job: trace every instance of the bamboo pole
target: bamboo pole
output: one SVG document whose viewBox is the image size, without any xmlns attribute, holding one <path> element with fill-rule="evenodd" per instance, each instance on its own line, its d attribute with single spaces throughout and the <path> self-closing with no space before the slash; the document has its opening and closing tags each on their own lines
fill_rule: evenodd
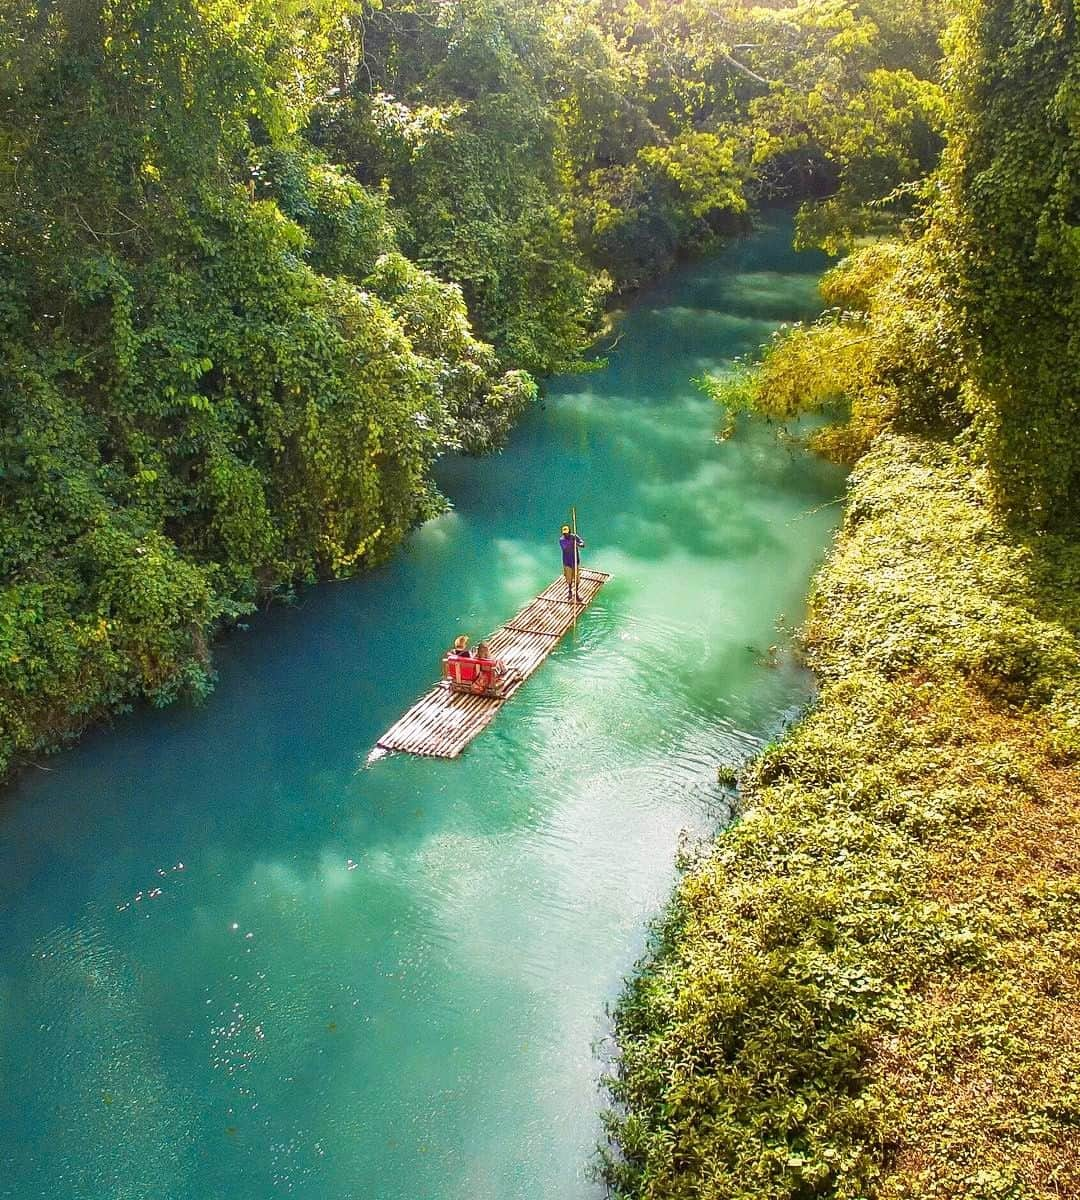
<svg viewBox="0 0 1080 1200">
<path fill-rule="evenodd" d="M 580 550 L 577 540 L 576 506 L 572 506 L 572 529 L 574 540 L 574 560 L 575 564 L 574 575 L 574 591 L 575 601 L 579 596 L 580 558 Z"/>
<path fill-rule="evenodd" d="M 574 578 L 573 617 L 572 628 L 576 635 L 576 623 L 579 607 L 578 599 L 579 595 L 580 550 L 577 540 L 576 506 L 572 506 L 571 510 L 572 518 L 572 534 L 574 541 Z"/>
</svg>

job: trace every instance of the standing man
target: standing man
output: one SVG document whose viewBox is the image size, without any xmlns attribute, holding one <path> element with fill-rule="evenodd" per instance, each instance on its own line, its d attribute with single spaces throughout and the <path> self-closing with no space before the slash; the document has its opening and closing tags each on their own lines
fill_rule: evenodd
<svg viewBox="0 0 1080 1200">
<path fill-rule="evenodd" d="M 578 589 L 579 550 L 586 544 L 568 525 L 563 525 L 559 542 L 562 551 L 563 575 L 568 587 L 567 601 L 571 602 L 575 600 L 580 603 L 580 597 Z"/>
</svg>

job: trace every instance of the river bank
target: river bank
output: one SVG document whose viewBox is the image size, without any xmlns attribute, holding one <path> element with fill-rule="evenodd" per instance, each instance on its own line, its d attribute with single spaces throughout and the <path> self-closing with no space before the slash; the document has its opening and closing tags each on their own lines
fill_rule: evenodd
<svg viewBox="0 0 1080 1200">
<path fill-rule="evenodd" d="M 617 1022 L 622 1058 L 612 1091 L 623 1110 L 611 1120 L 617 1152 L 608 1173 L 619 1197 L 843 1196 L 1008 1198 L 1065 1196 L 1080 1190 L 1077 1145 L 1080 997 L 1080 796 L 1075 769 L 1080 711 L 1077 543 L 1048 535 L 1025 545 L 993 512 L 984 478 L 952 450 L 929 440 L 880 439 L 853 477 L 842 532 L 813 589 L 805 642 L 823 688 L 813 711 L 790 737 L 764 754 L 744 784 L 745 813 L 680 885 L 648 959 L 623 998 Z"/>
</svg>

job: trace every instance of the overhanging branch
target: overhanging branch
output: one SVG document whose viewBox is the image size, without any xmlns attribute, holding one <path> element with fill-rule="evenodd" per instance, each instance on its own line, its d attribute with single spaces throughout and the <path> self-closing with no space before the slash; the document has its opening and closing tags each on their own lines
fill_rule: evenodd
<svg viewBox="0 0 1080 1200">
<path fill-rule="evenodd" d="M 773 82 L 758 74 L 737 60 L 728 52 L 720 50 L 719 53 L 722 60 L 733 69 L 747 78 L 769 89 L 773 86 Z"/>
</svg>

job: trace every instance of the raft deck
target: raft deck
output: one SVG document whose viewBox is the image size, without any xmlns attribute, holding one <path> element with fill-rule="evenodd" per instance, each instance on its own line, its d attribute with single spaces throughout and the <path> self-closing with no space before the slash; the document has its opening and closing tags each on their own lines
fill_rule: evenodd
<svg viewBox="0 0 1080 1200">
<path fill-rule="evenodd" d="M 505 689 L 499 696 L 473 695 L 453 691 L 445 679 L 430 689 L 379 739 L 368 757 L 369 764 L 394 750 L 429 757 L 454 758 L 493 720 L 497 712 L 548 656 L 579 615 L 589 606 L 610 575 L 600 571 L 579 569 L 580 604 L 566 601 L 566 583 L 562 575 L 487 638 L 492 657 L 503 661 L 507 670 Z"/>
</svg>

